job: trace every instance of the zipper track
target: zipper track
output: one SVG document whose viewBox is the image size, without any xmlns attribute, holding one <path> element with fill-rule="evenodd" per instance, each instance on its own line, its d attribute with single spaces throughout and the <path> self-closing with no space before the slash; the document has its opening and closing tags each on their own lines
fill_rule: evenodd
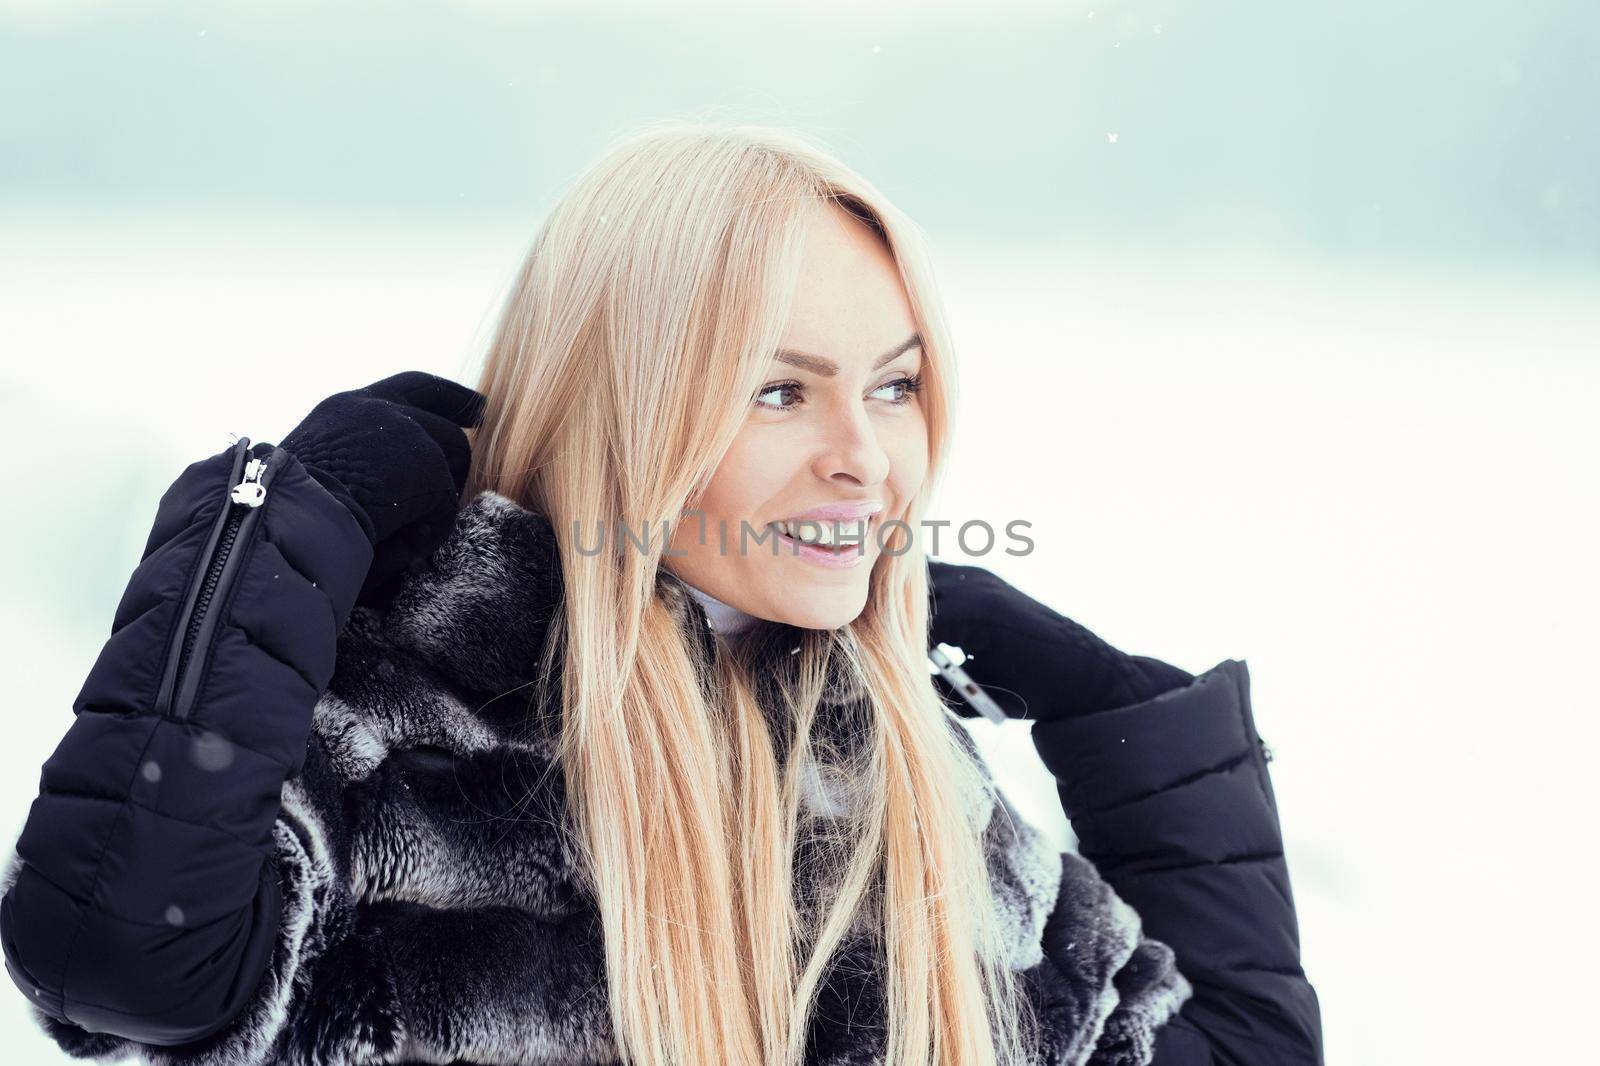
<svg viewBox="0 0 1600 1066">
<path fill-rule="evenodd" d="M 242 548 L 259 519 L 272 459 L 278 450 L 261 459 L 249 458 L 250 439 L 242 436 L 235 446 L 232 467 L 222 506 L 208 541 L 206 562 L 187 593 L 180 633 L 170 645 L 157 705 L 159 712 L 180 719 L 188 717 L 199 690 L 198 664 L 202 662 L 219 626 L 211 605 L 225 598 L 240 570 L 236 548 Z"/>
<path fill-rule="evenodd" d="M 227 523 L 212 561 L 206 572 L 195 606 L 187 627 L 177 668 L 178 683 L 180 687 L 206 612 L 215 594 L 222 570 L 244 517 L 244 506 L 230 502 Z"/>
</svg>

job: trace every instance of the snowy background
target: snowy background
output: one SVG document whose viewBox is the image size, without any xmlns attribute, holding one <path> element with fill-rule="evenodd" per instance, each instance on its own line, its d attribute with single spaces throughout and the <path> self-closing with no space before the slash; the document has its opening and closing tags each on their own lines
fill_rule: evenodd
<svg viewBox="0 0 1600 1066">
<path fill-rule="evenodd" d="M 470 382 L 505 284 L 557 189 L 622 128 L 668 114 L 795 124 L 822 137 L 912 214 L 930 234 L 962 361 L 963 424 L 939 514 L 1031 520 L 1035 554 L 977 559 L 1120 646 L 1201 671 L 1228 657 L 1249 663 L 1258 727 L 1270 746 L 1307 971 L 1322 1000 L 1329 1064 L 1576 1062 L 1593 980 L 1600 874 L 1589 856 L 1599 709 L 1588 674 L 1597 648 L 1600 350 L 1600 13 L 1580 3 L 1128 3 L 707 5 L 29 3 L 0 0 L 0 431 L 7 592 L 0 609 L 12 714 L 0 777 L 0 826 L 15 837 L 141 548 L 160 494 L 187 462 L 225 449 L 232 433 L 276 441 L 322 396 L 415 366 Z M 1071 834 L 1021 723 L 972 725 L 1021 808 L 1068 845 Z M 27 1018 L 23 996 L 0 994 L 0 1042 L 12 1062 L 64 1061 Z"/>
</svg>

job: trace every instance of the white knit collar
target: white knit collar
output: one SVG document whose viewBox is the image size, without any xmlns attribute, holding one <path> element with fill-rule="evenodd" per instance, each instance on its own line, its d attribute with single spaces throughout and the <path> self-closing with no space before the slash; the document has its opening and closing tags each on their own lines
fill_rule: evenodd
<svg viewBox="0 0 1600 1066">
<path fill-rule="evenodd" d="M 716 598 L 685 581 L 685 585 L 706 610 L 713 630 L 719 633 L 729 633 L 742 631 L 755 623 L 759 618 Z"/>
</svg>

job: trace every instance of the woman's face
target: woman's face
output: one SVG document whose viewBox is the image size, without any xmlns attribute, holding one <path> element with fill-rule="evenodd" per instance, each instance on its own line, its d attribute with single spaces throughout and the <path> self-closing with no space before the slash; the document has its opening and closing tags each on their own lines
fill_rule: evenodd
<svg viewBox="0 0 1600 1066">
<path fill-rule="evenodd" d="M 882 523 L 899 518 L 923 481 L 928 461 L 927 429 L 921 399 L 907 381 L 920 376 L 923 357 L 909 300 L 890 252 L 870 229 L 831 203 L 813 214 L 808 230 L 793 314 L 762 390 L 752 401 L 747 421 L 707 488 L 676 529 L 664 565 L 693 586 L 752 615 L 805 628 L 839 628 L 857 618 L 867 601 L 870 571 L 881 552 Z M 838 550 L 793 539 L 773 524 L 782 522 L 801 538 L 834 537 Z M 816 513 L 815 525 L 797 526 L 797 520 Z"/>
</svg>

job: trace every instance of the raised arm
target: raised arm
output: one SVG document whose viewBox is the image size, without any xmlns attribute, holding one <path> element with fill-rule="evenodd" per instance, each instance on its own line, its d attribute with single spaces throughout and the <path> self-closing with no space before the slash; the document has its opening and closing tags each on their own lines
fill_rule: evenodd
<svg viewBox="0 0 1600 1066">
<path fill-rule="evenodd" d="M 0 938 L 9 975 L 42 1014 L 66 1026 L 158 1044 L 176 1044 L 204 1037 L 244 1010 L 267 967 L 283 925 L 308 903 L 301 889 L 309 869 L 290 870 L 274 860 L 304 867 L 304 841 L 275 833 L 284 782 L 303 768 L 314 703 L 332 675 L 336 639 L 362 583 L 373 550 L 358 521 L 285 450 L 240 439 L 232 448 L 188 467 L 164 494 L 142 558 L 117 608 L 111 633 L 73 705 L 75 719 L 43 767 L 39 789 L 6 870 L 6 891 L 0 902 Z M 294 876 L 296 891 L 285 895 L 283 880 Z"/>
<path fill-rule="evenodd" d="M 1152 1061 L 1158 1066 L 1204 1066 L 1215 1064 L 1320 1064 L 1323 1058 L 1319 1001 L 1301 966 L 1298 927 L 1265 744 L 1255 728 L 1246 664 L 1228 659 L 1197 676 L 1156 659 L 1120 652 L 1077 623 L 1022 593 L 980 567 L 930 563 L 934 598 L 933 639 L 976 653 L 963 667 L 1010 716 L 1031 720 L 1033 745 L 1054 777 L 1082 855 L 1139 915 L 1145 935 L 1170 947 L 1194 993 L 1159 1031 Z"/>
<path fill-rule="evenodd" d="M 172 1048 L 171 1061 L 223 1044 L 253 1059 L 281 1026 L 300 972 L 344 934 L 348 912 L 339 789 L 312 727 L 314 706 L 332 678 L 338 635 L 356 604 L 381 601 L 414 558 L 447 536 L 470 459 L 463 428 L 481 418 L 481 396 L 452 382 L 413 370 L 325 400 L 277 447 L 247 441 L 187 468 L 162 497 L 145 550 L 117 609 L 112 632 L 74 704 L 75 719 L 42 770 L 40 790 L 4 872 L 0 933 L 8 973 L 33 1004 L 36 1020 L 72 1055 L 131 1054 L 127 1041 Z"/>
</svg>

